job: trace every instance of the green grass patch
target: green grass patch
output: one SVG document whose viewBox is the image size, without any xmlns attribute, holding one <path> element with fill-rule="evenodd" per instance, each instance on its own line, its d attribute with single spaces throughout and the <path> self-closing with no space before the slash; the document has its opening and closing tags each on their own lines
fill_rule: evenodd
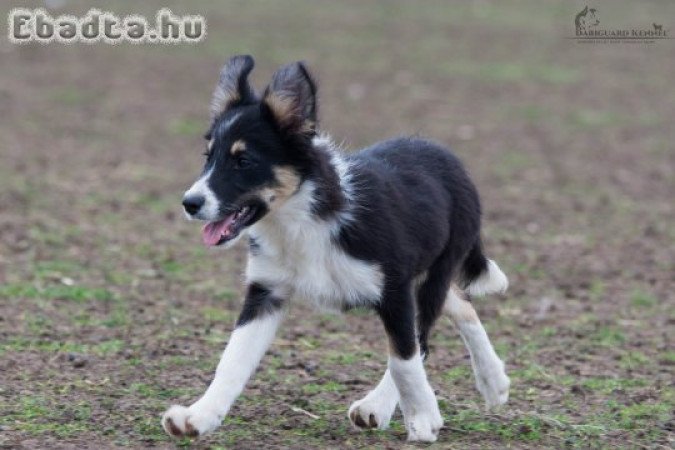
<svg viewBox="0 0 675 450">
<path fill-rule="evenodd" d="M 497 62 L 481 63 L 465 61 L 451 61 L 444 64 L 440 62 L 439 67 L 454 75 L 468 76 L 484 82 L 516 83 L 521 82 L 535 82 L 549 84 L 569 84 L 578 82 L 581 78 L 581 72 L 576 68 L 552 65 L 524 64 L 505 62 Z"/>
<path fill-rule="evenodd" d="M 533 122 L 538 122 L 549 114 L 547 110 L 537 105 L 527 105 L 516 110 L 517 114 L 528 121 Z"/>
<path fill-rule="evenodd" d="M 85 402 L 81 402 L 74 405 L 60 405 L 51 400 L 36 396 L 25 396 L 20 398 L 18 403 L 10 408 L 9 412 L 0 416 L 0 424 L 10 429 L 20 431 L 33 436 L 47 433 L 52 434 L 60 438 L 65 438 L 75 436 L 85 431 L 91 431 L 97 428 L 90 422 L 91 414 L 91 406 Z"/>
<path fill-rule="evenodd" d="M 444 416 L 446 423 L 450 425 L 451 430 L 456 433 L 472 433 L 490 435 L 509 441 L 515 440 L 520 441 L 537 441 L 542 439 L 543 432 L 547 427 L 547 423 L 541 418 L 534 416 L 526 415 L 510 418 L 507 421 L 496 417 L 485 416 L 479 410 L 471 409 L 459 409 L 454 405 L 449 405 L 442 400 L 439 405 Z"/>
<path fill-rule="evenodd" d="M 637 387 L 643 387 L 647 385 L 647 381 L 643 379 L 608 378 L 604 377 L 591 377 L 583 380 L 581 384 L 587 389 L 596 393 L 603 394 L 609 394 L 617 390 L 624 390 Z"/>
<path fill-rule="evenodd" d="M 85 269 L 82 265 L 76 262 L 68 260 L 47 260 L 45 261 L 39 261 L 35 263 L 34 271 L 37 276 L 41 278 L 68 275 L 73 275 L 81 272 Z"/>
<path fill-rule="evenodd" d="M 34 339 L 30 339 L 22 337 L 14 337 L 3 343 L 1 348 L 6 351 L 35 351 L 49 353 L 54 353 L 58 352 L 67 353 L 93 354 L 99 356 L 106 356 L 111 354 L 115 354 L 122 350 L 126 345 L 124 341 L 117 339 L 113 339 L 100 342 L 96 344 L 85 344 L 69 341 L 57 341 Z"/>
<path fill-rule="evenodd" d="M 128 389 L 130 393 L 145 398 L 168 400 L 175 400 L 183 396 L 189 396 L 198 393 L 199 389 L 195 388 L 173 389 L 163 389 L 154 384 L 142 383 L 132 383 Z"/>
<path fill-rule="evenodd" d="M 640 352 L 633 351 L 629 351 L 622 355 L 621 356 L 621 366 L 627 369 L 632 370 L 651 365 L 652 364 L 652 360 Z"/>
<path fill-rule="evenodd" d="M 592 301 L 597 301 L 602 298 L 606 291 L 606 284 L 603 280 L 599 279 L 592 279 L 588 292 L 590 297 Z"/>
<path fill-rule="evenodd" d="M 468 365 L 459 365 L 444 372 L 442 376 L 445 381 L 452 383 L 461 382 L 465 382 L 466 380 L 470 380 L 472 376 L 471 369 Z"/>
<path fill-rule="evenodd" d="M 51 100 L 65 106 L 79 106 L 93 99 L 95 95 L 91 92 L 86 91 L 79 87 L 69 86 L 63 86 L 61 87 L 53 88 L 50 96 Z"/>
<path fill-rule="evenodd" d="M 546 370 L 546 368 L 535 362 L 531 362 L 530 364 L 523 368 L 515 369 L 510 371 L 510 375 L 511 375 L 513 379 L 518 379 L 523 381 L 546 380 L 552 381 L 556 378 Z"/>
<path fill-rule="evenodd" d="M 553 326 L 544 326 L 540 331 L 541 336 L 544 337 L 551 337 L 555 336 L 558 332 L 558 328 Z"/>
<path fill-rule="evenodd" d="M 12 283 L 0 287 L 0 297 L 11 298 L 45 299 L 52 300 L 68 300 L 77 302 L 96 301 L 109 301 L 114 299 L 115 295 L 110 291 L 104 288 L 95 288 L 83 286 L 52 285 L 44 286 L 28 283 Z"/>
<path fill-rule="evenodd" d="M 587 129 L 621 125 L 625 121 L 618 113 L 611 111 L 604 111 L 583 109 L 575 112 L 570 115 L 569 120 L 571 124 L 581 128 L 587 128 Z"/>
<path fill-rule="evenodd" d="M 33 314 L 27 312 L 23 314 L 23 321 L 28 331 L 34 334 L 38 334 L 44 332 L 44 330 L 53 326 L 53 321 L 49 317 L 42 314 L 37 313 Z"/>
<path fill-rule="evenodd" d="M 500 153 L 499 158 L 492 168 L 494 174 L 504 180 L 509 180 L 524 170 L 532 166 L 533 162 L 530 156 L 523 152 L 512 150 L 507 150 Z"/>
<path fill-rule="evenodd" d="M 304 394 L 316 394 L 328 392 L 342 392 L 348 389 L 344 385 L 335 381 L 329 381 L 325 383 L 308 383 L 302 386 L 302 390 Z"/>
<path fill-rule="evenodd" d="M 636 429 L 640 429 L 656 422 L 669 420 L 671 411 L 670 406 L 664 403 L 647 403 L 645 402 L 621 407 L 614 413 L 614 417 L 620 428 L 632 430 Z"/>
<path fill-rule="evenodd" d="M 82 232 L 81 228 L 76 225 L 70 225 L 61 223 L 58 227 L 55 224 L 47 225 L 40 224 L 32 226 L 28 229 L 29 238 L 37 244 L 41 244 L 51 248 L 51 250 L 61 249 L 65 247 L 70 243 L 78 241 L 81 236 Z M 43 198 L 41 201 L 47 202 L 49 198 Z M 38 205 L 34 207 L 42 207 Z"/>
<path fill-rule="evenodd" d="M 641 308 L 648 308 L 656 305 L 658 302 L 657 298 L 651 294 L 642 290 L 637 289 L 632 292 L 631 297 L 631 304 L 636 307 Z"/>
<path fill-rule="evenodd" d="M 168 195 L 162 196 L 155 193 L 147 192 L 143 192 L 136 196 L 132 201 L 137 205 L 146 209 L 155 214 L 160 215 L 173 211 L 179 211 L 179 210 L 176 204 L 176 199 L 172 196 Z"/>
<path fill-rule="evenodd" d="M 168 128 L 171 133 L 176 135 L 191 136 L 197 136 L 204 133 L 206 130 L 205 128 L 206 126 L 203 120 L 199 120 L 188 118 L 180 118 L 182 119 L 177 119 L 170 122 Z"/>
<path fill-rule="evenodd" d="M 143 437 L 143 440 L 147 442 L 160 442 L 169 440 L 170 438 L 166 433 L 161 426 L 160 421 L 155 415 L 140 415 L 134 422 L 133 429 L 135 433 Z M 180 447 L 188 447 L 192 444 L 192 439 L 185 438 L 180 440 L 175 441 L 176 445 Z"/>
<path fill-rule="evenodd" d="M 216 322 L 223 322 L 229 324 L 230 326 L 233 322 L 236 314 L 232 312 L 223 308 L 208 307 L 204 307 L 202 310 L 202 314 L 205 319 Z"/>
<path fill-rule="evenodd" d="M 181 274 L 184 270 L 184 266 L 179 262 L 175 260 L 171 259 L 165 259 L 159 263 L 159 267 L 162 272 L 165 276 L 176 276 Z"/>
<path fill-rule="evenodd" d="M 130 324 L 130 320 L 128 312 L 125 304 L 119 303 L 106 317 L 94 323 L 102 325 L 109 328 L 113 328 L 122 327 L 126 326 Z"/>
<path fill-rule="evenodd" d="M 218 300 L 230 301 L 233 300 L 237 299 L 237 298 L 239 294 L 235 290 L 227 289 L 222 289 L 224 290 L 219 290 L 214 294 L 214 298 Z"/>
<path fill-rule="evenodd" d="M 617 346 L 625 343 L 626 341 L 625 335 L 618 329 L 613 327 L 607 326 L 603 326 L 590 336 L 591 340 L 603 346 Z"/>
<path fill-rule="evenodd" d="M 665 351 L 661 356 L 661 360 L 665 362 L 671 363 L 675 363 L 675 351 Z"/>
<path fill-rule="evenodd" d="M 369 351 L 356 351 L 348 352 L 340 350 L 328 350 L 322 355 L 322 360 L 329 364 L 342 365 L 349 365 L 358 364 L 375 356 Z"/>
</svg>

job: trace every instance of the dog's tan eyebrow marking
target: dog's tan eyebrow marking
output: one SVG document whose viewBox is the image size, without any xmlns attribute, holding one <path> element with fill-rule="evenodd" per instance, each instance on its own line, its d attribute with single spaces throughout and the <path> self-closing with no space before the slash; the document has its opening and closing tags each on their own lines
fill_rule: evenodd
<svg viewBox="0 0 675 450">
<path fill-rule="evenodd" d="M 232 145 L 230 149 L 230 154 L 235 155 L 242 152 L 246 149 L 246 144 L 242 139 L 235 141 Z"/>
</svg>

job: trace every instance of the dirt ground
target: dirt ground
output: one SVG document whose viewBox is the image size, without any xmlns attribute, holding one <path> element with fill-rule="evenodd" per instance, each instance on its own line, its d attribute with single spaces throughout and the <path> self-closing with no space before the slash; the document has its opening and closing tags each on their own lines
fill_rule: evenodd
<svg viewBox="0 0 675 450">
<path fill-rule="evenodd" d="M 326 448 L 671 448 L 675 443 L 675 349 L 672 342 L 675 323 L 675 126 L 675 41 L 626 44 L 583 44 L 571 40 L 574 16 L 585 4 L 553 1 L 392 2 L 208 1 L 183 3 L 160 0 L 143 3 L 70 1 L 62 11 L 82 15 L 91 5 L 123 15 L 134 12 L 152 17 L 161 6 L 180 14 L 204 14 L 209 24 L 207 41 L 196 45 L 11 45 L 3 34 L 0 50 L 0 445 L 4 448 Z M 218 432 L 195 442 L 170 440 L 160 427 L 160 414 L 172 403 L 190 404 L 204 391 L 231 330 L 241 301 L 245 248 L 213 253 L 202 247 L 198 225 L 183 220 L 179 198 L 201 169 L 210 94 L 222 62 L 233 53 L 252 53 L 258 62 L 253 78 L 260 89 L 276 65 L 296 59 L 308 60 L 320 80 L 322 127 L 350 150 L 393 135 L 418 134 L 447 143 L 464 160 L 479 187 L 484 203 L 484 233 L 487 252 L 511 278 L 507 295 L 475 300 L 475 305 L 512 379 L 511 398 L 505 408 L 486 413 L 473 381 L 467 353 L 449 319 L 443 318 L 435 329 L 428 369 L 446 420 L 438 444 L 408 446 L 399 414 L 388 431 L 357 432 L 348 425 L 347 407 L 376 384 L 387 360 L 381 324 L 369 313 L 329 315 L 294 305 L 269 354 Z M 655 1 L 595 1 L 602 24 L 641 27 L 661 22 L 675 34 L 675 2 Z M 9 1 L 0 6 L 1 16 L 24 3 Z"/>
</svg>

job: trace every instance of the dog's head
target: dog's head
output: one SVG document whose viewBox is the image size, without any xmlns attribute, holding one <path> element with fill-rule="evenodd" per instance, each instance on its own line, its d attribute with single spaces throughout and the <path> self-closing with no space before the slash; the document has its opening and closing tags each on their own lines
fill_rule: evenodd
<svg viewBox="0 0 675 450">
<path fill-rule="evenodd" d="M 208 246 L 216 246 L 235 241 L 242 231 L 278 208 L 299 189 L 310 167 L 311 141 L 315 134 L 316 114 L 316 86 L 305 66 L 299 62 L 284 66 L 277 71 L 262 96 L 258 97 L 247 81 L 254 64 L 251 56 L 235 56 L 226 63 L 221 72 L 211 103 L 212 124 L 206 136 L 207 142 L 206 161 L 201 175 L 184 195 L 183 205 L 188 218 L 208 221 L 203 230 L 203 241 Z"/>
</svg>

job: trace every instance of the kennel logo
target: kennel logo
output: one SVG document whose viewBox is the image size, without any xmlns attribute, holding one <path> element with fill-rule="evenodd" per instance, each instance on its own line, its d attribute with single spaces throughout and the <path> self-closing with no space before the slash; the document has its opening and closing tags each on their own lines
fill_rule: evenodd
<svg viewBox="0 0 675 450">
<path fill-rule="evenodd" d="M 669 30 L 664 30 L 662 24 L 653 23 L 649 26 L 642 28 L 605 28 L 601 23 L 599 18 L 597 9 L 586 7 L 574 16 L 575 36 L 570 38 L 582 43 L 653 43 L 659 40 L 674 39 L 669 36 Z"/>
<path fill-rule="evenodd" d="M 199 15 L 176 16 L 167 8 L 160 9 L 156 14 L 154 25 L 144 16 L 136 15 L 129 15 L 122 18 L 110 12 L 91 8 L 84 16 L 60 15 L 55 18 L 42 8 L 35 9 L 15 8 L 8 14 L 8 37 L 11 43 L 19 44 L 31 42 L 50 43 L 54 41 L 62 43 L 81 42 L 91 44 L 100 42 L 114 44 L 124 42 L 139 43 L 194 43 L 202 41 L 206 36 L 206 19 Z"/>
</svg>

